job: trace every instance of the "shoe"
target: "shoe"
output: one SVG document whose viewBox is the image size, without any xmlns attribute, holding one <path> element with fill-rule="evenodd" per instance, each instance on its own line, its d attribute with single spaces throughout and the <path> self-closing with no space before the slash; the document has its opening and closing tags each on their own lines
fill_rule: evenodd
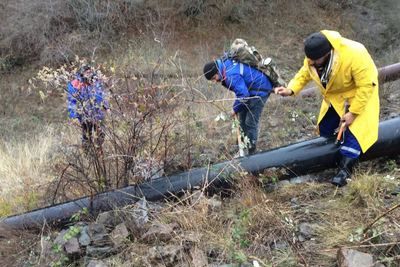
<svg viewBox="0 0 400 267">
<path fill-rule="evenodd" d="M 256 145 L 252 144 L 254 145 L 250 145 L 252 146 L 248 149 L 248 155 L 252 155 L 256 153 L 257 152 L 256 149 Z"/>
<path fill-rule="evenodd" d="M 342 156 L 339 163 L 339 172 L 331 179 L 331 183 L 336 186 L 341 187 L 346 185 L 347 184 L 347 180 L 351 177 L 353 170 L 359 159 L 355 158 L 350 158 L 343 156 Z"/>
</svg>

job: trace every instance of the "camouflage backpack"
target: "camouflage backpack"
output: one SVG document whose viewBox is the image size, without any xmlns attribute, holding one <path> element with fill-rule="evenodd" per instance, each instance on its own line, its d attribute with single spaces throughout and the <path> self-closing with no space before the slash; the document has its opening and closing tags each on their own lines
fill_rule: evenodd
<svg viewBox="0 0 400 267">
<path fill-rule="evenodd" d="M 249 46 L 245 40 L 241 39 L 235 39 L 226 55 L 227 57 L 244 64 L 247 64 L 258 69 L 268 76 L 274 88 L 275 87 L 282 86 L 286 86 L 285 82 L 280 75 L 278 70 L 271 58 L 263 58 L 261 54 L 257 50 L 254 46 Z"/>
</svg>

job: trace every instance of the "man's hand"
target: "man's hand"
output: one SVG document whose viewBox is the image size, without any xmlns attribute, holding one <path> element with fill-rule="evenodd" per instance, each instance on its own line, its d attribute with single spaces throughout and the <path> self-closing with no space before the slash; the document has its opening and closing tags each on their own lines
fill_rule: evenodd
<svg viewBox="0 0 400 267">
<path fill-rule="evenodd" d="M 348 126 L 352 124 L 355 119 L 357 115 L 350 112 L 345 113 L 342 117 L 341 120 L 341 121 L 346 123 L 346 126 Z"/>
<path fill-rule="evenodd" d="M 294 92 L 290 89 L 285 87 L 280 86 L 282 87 L 278 87 L 274 88 L 275 95 L 276 94 L 286 97 L 284 96 L 287 96 L 293 95 Z"/>
<path fill-rule="evenodd" d="M 233 110 L 230 115 L 231 118 L 235 118 L 237 115 Z"/>
</svg>

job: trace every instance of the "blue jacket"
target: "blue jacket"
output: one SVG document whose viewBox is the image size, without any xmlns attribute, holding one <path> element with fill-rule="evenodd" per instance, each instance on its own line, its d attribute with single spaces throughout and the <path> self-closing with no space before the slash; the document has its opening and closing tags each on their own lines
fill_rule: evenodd
<svg viewBox="0 0 400 267">
<path fill-rule="evenodd" d="M 233 109 L 235 113 L 240 112 L 245 106 L 245 102 L 244 98 L 252 96 L 268 97 L 272 91 L 272 84 L 267 76 L 263 73 L 257 69 L 246 64 L 241 63 L 228 59 L 222 60 L 220 59 L 216 61 L 222 83 L 223 86 L 235 93 L 237 99 L 235 101 L 233 105 Z"/>
<path fill-rule="evenodd" d="M 94 122 L 99 121 L 104 119 L 104 110 L 109 108 L 108 102 L 105 99 L 101 81 L 96 81 L 90 84 L 83 82 L 80 76 L 77 74 L 77 78 L 72 81 L 68 83 L 67 88 L 68 112 L 70 118 L 77 118 L 80 122 L 85 121 L 89 121 Z"/>
</svg>

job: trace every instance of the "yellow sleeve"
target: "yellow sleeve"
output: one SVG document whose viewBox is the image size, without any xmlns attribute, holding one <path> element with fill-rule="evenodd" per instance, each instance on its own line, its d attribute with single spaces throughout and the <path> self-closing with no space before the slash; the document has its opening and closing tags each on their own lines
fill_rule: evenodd
<svg viewBox="0 0 400 267">
<path fill-rule="evenodd" d="M 304 63 L 302 67 L 297 73 L 293 79 L 289 82 L 288 87 L 290 89 L 293 91 L 296 96 L 311 79 L 311 77 L 308 70 L 308 64 L 305 59 Z"/>
<path fill-rule="evenodd" d="M 374 90 L 378 90 L 378 73 L 375 65 L 372 59 L 366 50 L 363 50 L 357 55 L 353 57 L 352 70 L 351 69 L 352 76 L 354 80 L 356 88 L 355 87 L 356 93 L 354 99 L 351 104 L 349 111 L 355 114 L 361 114 L 364 110 L 367 103 L 371 97 Z"/>
</svg>

